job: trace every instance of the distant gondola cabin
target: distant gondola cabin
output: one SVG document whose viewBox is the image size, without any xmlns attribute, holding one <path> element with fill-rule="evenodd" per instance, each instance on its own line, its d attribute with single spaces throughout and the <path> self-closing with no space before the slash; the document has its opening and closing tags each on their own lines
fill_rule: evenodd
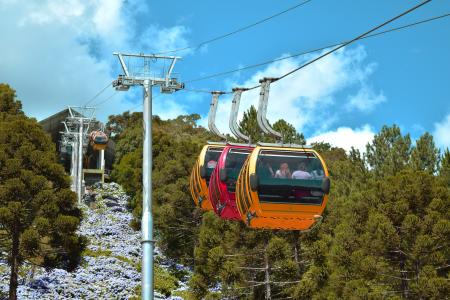
<svg viewBox="0 0 450 300">
<path fill-rule="evenodd" d="M 225 146 L 220 144 L 209 144 L 204 146 L 192 170 L 190 180 L 190 188 L 192 197 L 196 205 L 205 210 L 213 210 L 209 197 L 208 187 L 210 182 L 210 178 L 217 164 L 219 158 Z"/>
<path fill-rule="evenodd" d="M 102 131 L 98 130 L 94 131 L 92 131 L 89 137 L 90 137 L 90 143 L 94 150 L 102 150 L 106 149 L 108 142 L 108 138 L 106 134 Z"/>
</svg>

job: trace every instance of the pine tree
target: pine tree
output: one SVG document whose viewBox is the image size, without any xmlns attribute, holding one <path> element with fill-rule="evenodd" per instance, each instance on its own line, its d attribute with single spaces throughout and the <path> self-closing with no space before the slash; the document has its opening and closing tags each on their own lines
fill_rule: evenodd
<svg viewBox="0 0 450 300">
<path fill-rule="evenodd" d="M 239 127 L 242 132 L 251 138 L 251 143 L 262 142 L 275 142 L 274 138 L 263 133 L 258 125 L 257 118 L 257 112 L 256 108 L 252 105 L 247 111 L 245 111 L 242 119 L 239 123 Z M 307 144 L 303 134 L 297 132 L 293 125 L 289 123 L 282 119 L 281 119 L 273 124 L 273 129 L 279 132 L 283 135 L 283 143 L 293 143 L 303 145 Z"/>
<path fill-rule="evenodd" d="M 273 126 L 274 129 L 279 132 L 282 133 L 283 137 L 283 142 L 286 143 L 290 143 L 294 144 L 305 145 L 306 141 L 304 135 L 301 133 L 299 134 L 294 127 L 294 126 L 285 121 L 286 120 L 281 119 L 274 123 Z"/>
<path fill-rule="evenodd" d="M 256 108 L 252 105 L 247 111 L 245 111 L 242 119 L 239 123 L 239 127 L 241 131 L 245 134 L 250 137 L 250 138 L 253 143 L 264 140 L 263 139 L 263 134 L 260 129 L 257 122 L 257 112 Z"/>
<path fill-rule="evenodd" d="M 14 90 L 7 84 L 0 83 L 0 112 L 2 112 L 15 115 L 22 115 L 23 113 L 21 109 L 22 109 L 22 105 L 20 101 L 16 99 L 16 95 L 15 90 Z"/>
<path fill-rule="evenodd" d="M 444 151 L 444 154 L 443 154 L 439 171 L 440 178 L 441 176 L 443 179 L 450 188 L 450 152 L 448 148 Z"/>
<path fill-rule="evenodd" d="M 110 115 L 106 124 L 106 130 L 114 141 L 118 141 L 122 136 L 124 130 L 130 127 L 134 126 L 139 123 L 142 124 L 142 112 L 135 112 L 131 113 L 127 111 L 122 114 L 118 115 Z"/>
<path fill-rule="evenodd" d="M 416 145 L 412 150 L 411 155 L 411 167 L 416 170 L 426 171 L 432 174 L 436 173 L 440 155 L 439 151 L 436 147 L 433 140 L 433 136 L 427 132 L 417 140 Z"/>
<path fill-rule="evenodd" d="M 405 168 L 409 161 L 411 149 L 411 142 L 409 134 L 402 136 L 400 129 L 396 124 L 391 127 L 383 126 L 379 134 L 375 135 L 373 142 L 367 145 L 366 159 L 369 165 L 373 170 L 376 177 L 394 175 Z"/>
<path fill-rule="evenodd" d="M 203 128 L 197 127 L 196 122 L 200 116 L 196 114 L 185 116 L 180 116 L 175 119 L 165 121 L 156 116 L 152 118 L 153 132 L 153 169 L 152 173 L 153 203 L 155 226 L 159 236 L 158 245 L 165 253 L 165 255 L 185 264 L 192 265 L 193 249 L 198 233 L 198 226 L 201 216 L 195 207 L 190 195 L 189 186 L 189 174 L 201 148 L 206 142 L 209 133 Z M 127 123 L 117 141 L 116 148 L 116 161 L 112 175 L 115 180 L 122 185 L 131 198 L 129 205 L 133 212 L 132 228 L 140 229 L 142 209 L 142 119 L 138 118 L 132 122 Z M 123 118 L 117 115 L 118 119 Z"/>
<path fill-rule="evenodd" d="M 81 219 L 81 212 L 76 206 L 76 196 L 70 189 L 70 179 L 65 173 L 64 168 L 57 163 L 55 147 L 50 138 L 41 128 L 35 120 L 27 118 L 20 110 L 20 102 L 15 99 L 15 92 L 2 84 L 0 95 L 0 162 L 0 255 L 6 254 L 11 271 L 9 287 L 9 300 L 17 299 L 18 275 L 19 268 L 25 260 L 47 267 L 62 267 L 68 269 L 74 269 L 80 260 L 80 255 L 85 243 L 84 239 L 77 235 L 76 231 Z"/>
<path fill-rule="evenodd" d="M 447 249 L 450 245 L 448 239 L 444 237 L 450 233 L 449 207 L 450 203 L 450 193 L 437 178 L 427 172 L 422 171 L 404 170 L 393 176 L 385 177 L 370 182 L 366 190 L 361 195 L 354 197 L 347 207 L 341 213 L 340 223 L 334 232 L 335 238 L 328 257 L 331 272 L 328 281 L 328 292 L 335 298 L 378 298 L 398 296 L 407 299 L 418 299 L 429 293 L 432 299 L 444 299 L 450 287 L 446 280 L 449 256 Z M 431 290 L 426 291 L 421 289 L 428 286 Z M 360 211 L 361 204 L 365 209 Z"/>
<path fill-rule="evenodd" d="M 241 222 L 223 221 L 211 212 L 203 213 L 193 207 L 188 190 L 187 178 L 198 152 L 208 136 L 208 132 L 196 125 L 197 116 L 182 116 L 167 122 L 154 117 L 154 197 L 155 221 L 161 250 L 178 262 L 185 258 L 195 270 L 188 285 L 193 299 L 262 299 L 266 298 L 323 299 L 445 299 L 449 293 L 448 271 L 450 222 L 450 152 L 445 150 L 437 176 L 435 170 L 437 153 L 430 135 L 424 134 L 412 150 L 409 135 L 402 135 L 398 126 L 384 127 L 367 147 L 366 157 L 353 148 L 349 153 L 323 142 L 313 145 L 325 160 L 330 172 L 332 187 L 323 223 L 309 233 L 249 229 Z M 138 149 L 140 133 L 130 132 L 126 127 L 118 144 L 124 153 L 115 170 L 128 189 L 139 196 L 141 172 Z M 256 122 L 256 109 L 250 108 L 240 125 L 244 132 L 264 141 L 275 141 L 261 134 Z M 273 125 L 278 130 L 284 129 L 295 137 L 292 125 L 281 120 Z M 132 206 L 139 211 L 139 201 Z"/>
</svg>

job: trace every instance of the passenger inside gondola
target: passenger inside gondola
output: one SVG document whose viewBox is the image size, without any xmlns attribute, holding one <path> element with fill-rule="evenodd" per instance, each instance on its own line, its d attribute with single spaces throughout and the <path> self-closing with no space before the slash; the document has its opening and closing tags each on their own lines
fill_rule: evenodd
<svg viewBox="0 0 450 300">
<path fill-rule="evenodd" d="M 211 175 L 213 171 L 217 164 L 219 157 L 222 152 L 223 148 L 217 147 L 210 147 L 207 151 L 205 156 L 206 168 L 206 175 L 205 179 L 208 186 L 209 184 Z"/>
<path fill-rule="evenodd" d="M 216 167 L 217 163 L 217 161 L 215 160 L 211 160 L 207 162 L 207 168 L 210 169 L 214 169 Z"/>
<path fill-rule="evenodd" d="M 307 171 L 306 162 L 304 161 L 300 161 L 297 166 L 297 170 L 292 173 L 292 178 L 295 179 L 311 179 L 314 177 Z"/>
<path fill-rule="evenodd" d="M 275 178 L 291 178 L 292 175 L 291 174 L 289 166 L 287 163 L 281 163 L 280 166 L 280 168 L 276 171 L 275 176 Z"/>
<path fill-rule="evenodd" d="M 260 153 L 256 168 L 256 173 L 258 177 L 258 186 L 257 190 L 260 202 L 303 204 L 308 204 L 321 205 L 324 196 L 321 192 L 321 185 L 324 172 L 320 160 L 311 153 L 304 153 L 296 151 L 276 150 L 264 151 Z M 274 176 L 270 176 L 269 169 L 274 166 L 279 166 L 279 168 Z M 296 171 L 291 173 L 291 168 Z"/>
</svg>

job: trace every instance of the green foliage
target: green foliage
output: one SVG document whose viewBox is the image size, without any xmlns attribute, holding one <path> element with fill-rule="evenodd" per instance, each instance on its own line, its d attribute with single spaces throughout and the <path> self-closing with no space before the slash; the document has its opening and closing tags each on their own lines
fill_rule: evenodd
<svg viewBox="0 0 450 300">
<path fill-rule="evenodd" d="M 160 266 L 156 264 L 154 267 L 154 289 L 158 292 L 162 294 L 167 297 L 174 295 L 174 291 L 178 286 L 178 279 L 168 271 Z M 142 291 L 141 289 L 141 285 L 137 285 L 134 292 L 135 296 L 130 298 L 130 300 L 137 300 L 142 299 L 141 296 Z M 188 298 L 183 298 L 186 299 Z"/>
<path fill-rule="evenodd" d="M 412 150 L 411 155 L 411 165 L 413 169 L 422 171 L 426 171 L 434 174 L 437 170 L 438 165 L 440 156 L 439 151 L 436 147 L 433 140 L 433 136 L 429 133 L 425 133 L 417 140 L 416 145 Z"/>
<path fill-rule="evenodd" d="M 22 105 L 20 101 L 16 99 L 16 95 L 15 90 L 14 90 L 7 84 L 0 83 L 0 113 L 6 113 L 12 115 L 23 115 L 22 109 Z"/>
<path fill-rule="evenodd" d="M 441 236 L 450 230 L 448 209 L 450 204 L 450 194 L 440 180 L 427 172 L 421 171 L 405 170 L 394 176 L 387 176 L 370 182 L 364 192 L 366 197 L 354 200 L 368 202 L 366 215 L 354 221 L 353 217 L 359 213 L 357 203 L 346 207 L 341 214 L 341 223 L 334 231 L 335 237 L 329 253 L 329 261 L 332 271 L 329 275 L 328 288 L 336 295 L 343 298 L 348 298 L 357 295 L 374 298 L 393 293 L 405 297 L 409 294 L 419 298 L 413 288 L 415 283 L 419 280 L 422 270 L 429 266 L 436 270 L 445 266 L 449 259 L 448 252 L 449 242 Z"/>
<path fill-rule="evenodd" d="M 257 122 L 257 112 L 256 108 L 252 105 L 249 109 L 248 111 L 245 111 L 242 119 L 239 123 L 239 127 L 240 131 L 244 133 L 245 135 L 249 136 L 252 142 L 261 141 L 263 140 L 263 136 Z"/>
<path fill-rule="evenodd" d="M 83 252 L 83 257 L 87 256 L 94 257 L 108 257 L 112 256 L 112 252 L 109 250 L 105 250 L 101 249 L 101 248 L 94 251 L 87 248 Z"/>
<path fill-rule="evenodd" d="M 265 298 L 267 271 L 272 298 L 292 297 L 296 299 L 386 299 L 429 297 L 433 299 L 443 298 L 448 288 L 448 262 L 450 258 L 448 240 L 443 236 L 448 235 L 450 195 L 445 183 L 432 172 L 436 160 L 432 158 L 421 169 L 413 167 L 408 136 L 404 137 L 394 128 L 384 128 L 368 147 L 371 152 L 366 159 L 354 148 L 347 155 L 343 150 L 324 143 L 313 145 L 326 160 L 332 180 L 332 190 L 324 222 L 318 229 L 306 234 L 285 232 L 248 230 L 244 225 L 221 221 L 210 213 L 204 215 L 195 252 L 196 264 L 194 276 L 190 283 L 191 291 L 197 299 L 205 297 L 210 289 L 220 283 L 223 295 L 231 298 L 250 292 L 250 298 Z M 424 135 L 412 152 L 419 157 L 428 150 L 433 156 L 437 153 L 430 138 Z M 425 276 L 420 274 L 430 267 L 437 272 Z M 421 282 L 422 276 L 428 279 Z"/>
<path fill-rule="evenodd" d="M 168 271 L 157 265 L 156 265 L 154 269 L 155 283 L 155 289 L 167 297 L 171 295 L 172 291 L 176 289 L 178 286 L 178 280 L 175 276 L 171 275 Z"/>
<path fill-rule="evenodd" d="M 273 124 L 273 129 L 274 129 L 282 134 L 283 138 L 283 142 L 288 143 L 303 145 L 307 144 L 306 143 L 305 137 L 302 133 L 298 133 L 294 127 L 294 126 L 286 122 L 286 121 L 282 119 L 280 120 L 279 120 Z"/>
<path fill-rule="evenodd" d="M 106 129 L 110 134 L 111 138 L 115 141 L 119 141 L 122 137 L 124 133 L 125 129 L 135 126 L 137 123 L 142 122 L 142 112 L 135 112 L 131 113 L 128 111 L 120 115 L 112 115 L 108 117 L 108 121 L 106 125 Z M 130 133 L 125 133 L 128 134 Z"/>
<path fill-rule="evenodd" d="M 199 221 L 200 215 L 194 208 L 194 204 L 190 196 L 189 185 L 189 177 L 192 166 L 201 148 L 209 136 L 208 132 L 202 128 L 195 126 L 199 116 L 195 114 L 187 116 L 180 116 L 173 120 L 164 121 L 156 116 L 152 119 L 153 131 L 153 167 L 152 171 L 153 187 L 153 204 L 155 215 L 155 223 L 156 233 L 159 238 L 159 245 L 169 257 L 179 259 L 187 264 L 192 264 L 193 246 L 198 229 L 197 225 Z M 142 207 L 142 119 L 135 118 L 128 123 L 128 127 L 124 127 L 116 146 L 116 162 L 112 176 L 119 183 L 123 186 L 125 191 L 130 194 L 132 198 L 129 205 L 133 212 L 134 218 L 132 225 L 135 229 L 139 229 Z"/>
<path fill-rule="evenodd" d="M 259 141 L 266 142 L 275 142 L 275 139 L 272 137 L 264 135 L 258 125 L 257 120 L 257 112 L 256 108 L 252 105 L 247 111 L 245 111 L 242 119 L 239 123 L 239 127 L 242 132 L 251 138 L 251 142 L 255 143 Z M 284 143 L 293 143 L 302 145 L 306 145 L 306 141 L 302 133 L 298 133 L 294 127 L 294 126 L 282 119 L 280 119 L 272 125 L 274 129 L 282 134 Z"/>
<path fill-rule="evenodd" d="M 76 231 L 81 219 L 81 212 L 76 205 L 76 196 L 70 189 L 70 181 L 62 166 L 57 163 L 55 147 L 50 138 L 41 128 L 34 119 L 29 119 L 20 112 L 21 104 L 14 99 L 16 93 L 6 85 L 0 85 L 0 160 L 0 255 L 6 257 L 11 268 L 10 299 L 16 299 L 17 277 L 19 268 L 25 260 L 48 267 L 57 267 L 69 269 L 74 269 L 80 261 L 80 256 L 85 244 L 85 239 L 77 235 Z"/>
<path fill-rule="evenodd" d="M 430 134 L 424 134 L 412 148 L 409 135 L 402 135 L 398 126 L 384 127 L 367 146 L 367 152 L 364 156 L 357 150 L 345 151 L 322 142 L 313 145 L 326 162 L 332 182 L 331 192 L 322 225 L 307 233 L 280 231 L 250 230 L 242 223 L 221 220 L 211 212 L 202 213 L 194 208 L 188 189 L 188 180 L 191 168 L 200 148 L 209 136 L 208 132 L 196 126 L 197 116 L 190 115 L 167 121 L 153 118 L 153 200 L 158 241 L 165 254 L 177 261 L 194 266 L 194 272 L 189 282 L 189 290 L 182 293 L 187 299 L 263 299 L 269 290 L 272 298 L 317 299 L 445 299 L 449 292 L 449 284 L 450 188 L 450 151 L 445 151 L 441 159 Z M 125 127 L 118 142 L 120 156 L 113 175 L 134 197 L 130 205 L 134 212 L 137 227 L 140 215 L 142 135 L 140 120 L 136 120 L 136 125 Z M 240 124 L 240 129 L 254 140 L 273 142 L 273 138 L 262 135 L 256 123 L 256 110 L 252 106 Z M 275 128 L 291 138 L 290 142 L 302 143 L 303 137 L 289 124 L 281 120 L 273 124 Z"/>
<path fill-rule="evenodd" d="M 400 129 L 396 124 L 391 127 L 383 126 L 380 133 L 375 136 L 373 142 L 367 145 L 367 149 L 366 158 L 369 165 L 373 170 L 375 175 L 379 177 L 384 176 L 394 175 L 405 168 L 409 161 L 411 150 L 411 142 L 409 134 L 402 136 Z"/>
<path fill-rule="evenodd" d="M 441 161 L 441 165 L 439 170 L 439 174 L 450 188 L 450 152 L 448 148 L 444 151 L 444 153 Z"/>
</svg>

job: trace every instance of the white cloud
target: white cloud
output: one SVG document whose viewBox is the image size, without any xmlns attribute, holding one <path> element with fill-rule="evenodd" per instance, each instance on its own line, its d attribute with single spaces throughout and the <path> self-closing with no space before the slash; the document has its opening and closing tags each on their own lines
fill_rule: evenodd
<svg viewBox="0 0 450 300">
<path fill-rule="evenodd" d="M 153 101 L 153 114 L 158 116 L 162 119 L 174 119 L 180 115 L 184 115 L 188 114 L 185 106 L 175 100 L 172 96 L 166 94 L 162 94 Z"/>
<path fill-rule="evenodd" d="M 57 1 L 53 0 L 47 0 L 40 3 L 28 3 L 27 5 L 30 10 L 21 20 L 21 24 L 24 25 L 27 23 L 34 23 L 40 25 L 55 22 L 68 23 L 72 19 L 76 17 L 80 17 L 84 12 L 87 7 L 78 0 L 61 0 Z"/>
<path fill-rule="evenodd" d="M 95 0 L 91 1 L 71 0 L 55 0 L 33 1 L 0 0 L 0 34 L 3 46 L 0 61 L 0 81 L 10 84 L 17 92 L 26 113 L 40 120 L 70 105 L 79 105 L 83 104 L 117 76 L 119 69 L 117 59 L 111 55 L 113 51 L 124 51 L 141 52 L 144 45 L 135 43 L 141 39 L 136 31 L 133 14 L 145 11 L 147 4 L 138 0 Z M 133 107 L 132 99 L 142 99 L 138 92 L 120 93 L 100 107 L 95 115 L 103 121 L 110 114 L 117 114 Z M 177 26 L 173 28 L 157 28 L 170 38 L 160 37 L 160 47 L 166 46 L 170 48 L 187 45 L 187 41 L 182 37 L 189 31 L 185 27 Z M 155 111 L 160 110 L 163 117 L 172 117 L 177 113 L 185 113 L 185 109 L 173 104 L 173 100 L 166 103 L 155 105 Z M 99 103 L 112 93 L 112 87 L 89 104 Z M 130 49 L 130 45 L 136 48 Z"/>
<path fill-rule="evenodd" d="M 168 51 L 178 49 L 182 49 L 188 47 L 188 42 L 185 36 L 190 32 L 186 27 L 179 25 L 173 27 L 167 28 L 162 28 L 156 25 L 151 25 L 142 35 L 141 42 L 144 47 L 156 53 Z M 189 49 L 176 53 L 182 56 L 193 52 Z"/>
<path fill-rule="evenodd" d="M 325 142 L 329 143 L 333 146 L 339 147 L 344 149 L 348 151 L 353 147 L 360 150 L 361 152 L 365 152 L 367 143 L 372 141 L 375 133 L 370 126 L 367 124 L 362 127 L 354 129 L 347 127 L 340 127 L 335 130 L 326 132 L 309 138 L 307 140 L 308 144 L 316 142 Z"/>
<path fill-rule="evenodd" d="M 434 124 L 434 130 L 433 135 L 435 139 L 436 143 L 436 145 L 442 149 L 446 148 L 450 148 L 450 114 L 449 114 L 440 122 L 438 122 Z"/>
<path fill-rule="evenodd" d="M 34 30 L 38 29 L 30 26 L 33 25 L 44 25 L 51 24 L 54 26 L 63 26 L 68 29 L 77 34 L 77 37 L 83 39 L 96 39 L 96 42 L 108 46 L 116 47 L 124 44 L 133 34 L 133 18 L 130 18 L 131 13 L 124 5 L 125 1 L 119 0 L 96 0 L 87 2 L 79 0 L 45 0 L 41 2 L 35 2 L 31 1 L 20 3 L 21 11 L 18 23 L 22 26 L 29 26 Z M 132 0 L 130 6 L 134 5 L 134 0 Z"/>
<path fill-rule="evenodd" d="M 375 106 L 386 101 L 386 98 L 382 92 L 378 93 L 378 94 L 366 85 L 364 84 L 355 95 L 348 96 L 347 110 L 351 111 L 355 109 L 364 112 L 369 112 L 373 110 Z"/>
<path fill-rule="evenodd" d="M 24 112 L 40 119 L 63 108 L 68 105 L 79 105 L 94 95 L 112 79 L 110 72 L 110 64 L 106 61 L 99 61 L 90 55 L 87 46 L 79 44 L 76 39 L 77 33 L 65 26 L 54 26 L 54 24 L 25 24 L 21 25 L 17 24 L 17 14 L 13 8 L 10 12 L 4 14 L 1 22 L 0 31 L 1 41 L 9 46 L 2 48 L 2 55 L 0 59 L 0 82 L 6 82 L 16 89 L 19 99 L 23 101 Z"/>
<path fill-rule="evenodd" d="M 367 54 L 362 46 L 351 49 L 344 49 L 326 57 L 287 77 L 271 85 L 267 117 L 272 123 L 282 118 L 293 125 L 298 131 L 303 132 L 306 128 L 311 132 L 323 132 L 329 129 L 339 118 L 338 112 L 330 109 L 336 100 L 336 94 L 346 88 L 360 85 L 364 86 L 366 95 L 376 95 L 366 83 L 376 67 L 374 63 L 364 64 Z M 247 80 L 243 82 L 232 82 L 228 88 L 236 86 L 256 86 L 260 78 L 280 76 L 320 54 L 312 54 L 299 58 L 292 58 L 272 63 L 263 70 L 257 72 Z M 217 127 L 224 132 L 229 132 L 228 123 L 229 114 L 231 107 L 231 96 L 220 97 L 217 115 Z M 241 119 L 244 111 L 252 105 L 257 106 L 259 95 L 259 89 L 243 93 L 239 118 Z M 203 117 L 201 124 L 205 127 L 207 120 Z M 373 97 L 367 97 L 371 102 Z"/>
<path fill-rule="evenodd" d="M 104 36 L 114 36 L 119 28 L 124 25 L 121 21 L 122 0 L 98 0 L 97 3 L 96 9 L 93 17 L 93 21 L 96 27 L 98 33 Z"/>
</svg>

